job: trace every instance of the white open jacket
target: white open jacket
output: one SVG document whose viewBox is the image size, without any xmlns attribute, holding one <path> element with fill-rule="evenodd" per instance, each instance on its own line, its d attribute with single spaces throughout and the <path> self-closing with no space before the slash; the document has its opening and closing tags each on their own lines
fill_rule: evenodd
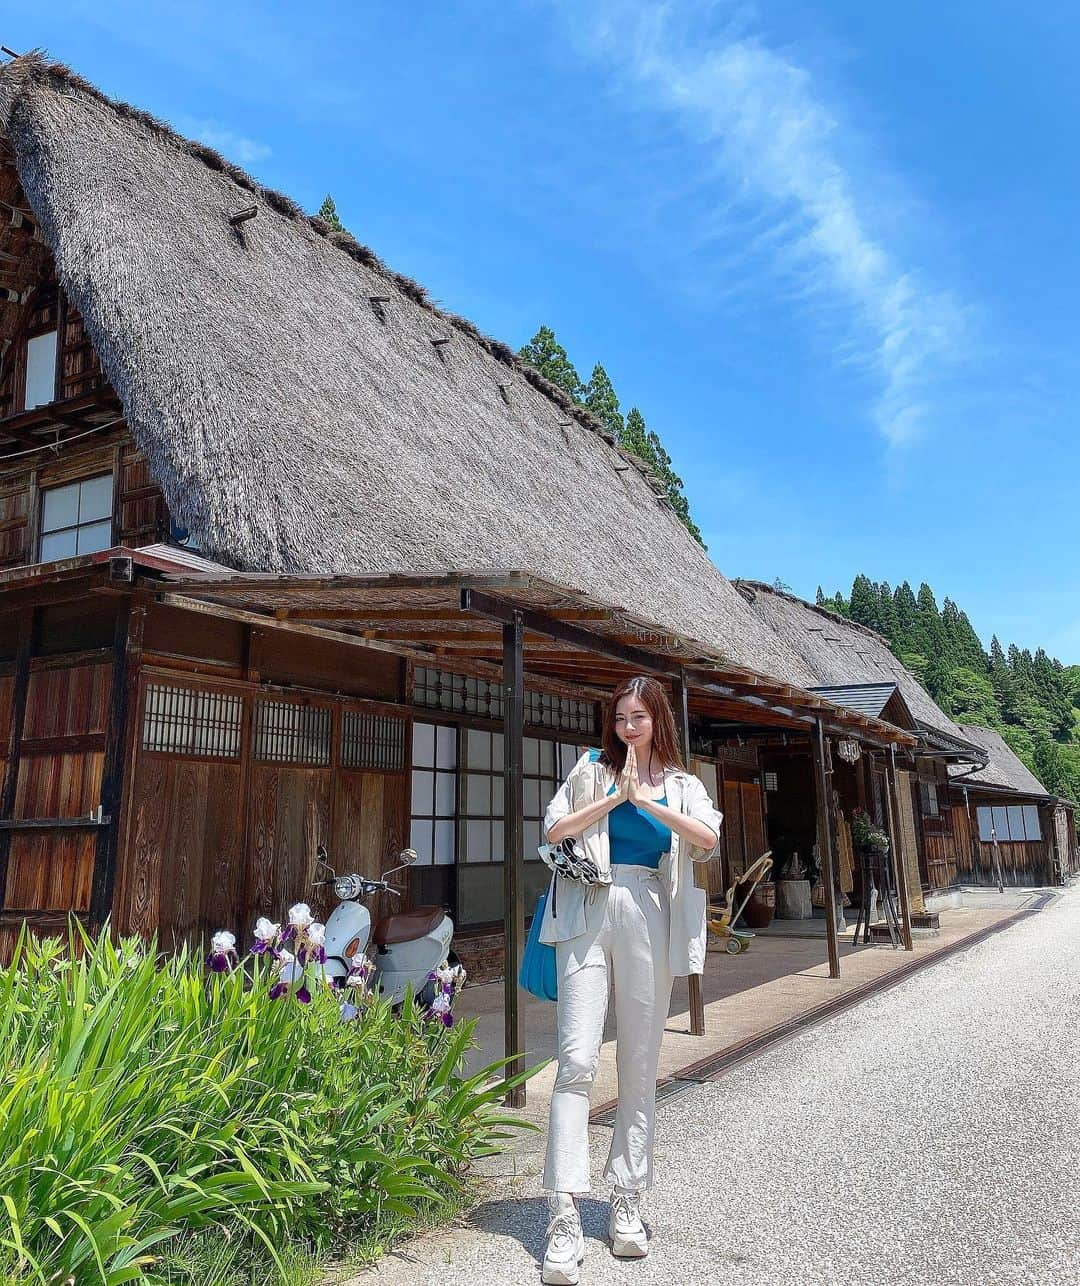
<svg viewBox="0 0 1080 1286">
<path fill-rule="evenodd" d="M 692 862 L 709 860 L 718 851 L 722 813 L 716 809 L 703 783 L 692 773 L 669 768 L 664 772 L 667 805 L 704 823 L 719 836 L 716 847 L 701 850 L 673 832 L 670 852 L 661 858 L 659 873 L 669 890 L 671 915 L 669 959 L 673 977 L 704 972 L 707 893 L 695 884 Z M 572 942 L 586 932 L 586 904 L 601 885 L 587 886 L 553 873 L 539 936 L 542 943 Z M 581 757 L 551 801 L 544 817 L 545 834 L 562 818 L 605 796 L 615 780 L 609 770 L 586 754 Z M 582 844 L 599 869 L 604 882 L 609 882 L 611 869 L 608 828 L 608 813 L 580 836 Z M 580 944 L 582 955 L 589 944 L 583 940 Z M 571 968 L 575 950 L 571 946 Z"/>
</svg>

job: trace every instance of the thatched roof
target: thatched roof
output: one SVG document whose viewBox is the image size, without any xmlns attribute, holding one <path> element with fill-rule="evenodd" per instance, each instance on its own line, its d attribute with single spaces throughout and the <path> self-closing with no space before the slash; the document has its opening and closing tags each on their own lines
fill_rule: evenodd
<svg viewBox="0 0 1080 1286">
<path fill-rule="evenodd" d="M 959 783 L 986 788 L 998 788 L 1030 795 L 1049 797 L 1050 793 L 1011 749 L 998 731 L 980 726 L 962 725 L 961 730 L 965 738 L 983 748 L 989 754 L 989 762 L 986 768 L 973 773 L 963 775 Z M 949 769 L 957 776 L 962 769 Z"/>
<path fill-rule="evenodd" d="M 659 496 L 645 466 L 617 449 L 590 416 L 502 345 L 434 307 L 422 288 L 384 266 L 374 254 L 260 185 L 221 157 L 138 110 L 113 102 L 65 68 L 28 54 L 0 68 L 0 127 L 11 146 L 27 200 L 40 223 L 65 289 L 78 305 L 132 430 L 171 509 L 210 557 L 243 569 L 300 572 L 420 572 L 467 568 L 534 572 L 645 616 L 762 673 L 801 682 L 814 677 L 780 638 L 753 613 Z M 258 216 L 234 226 L 229 217 L 253 205 Z"/>
<path fill-rule="evenodd" d="M 895 683 L 918 725 L 963 742 L 968 740 L 893 653 L 885 639 L 874 631 L 759 581 L 737 580 L 733 583 L 754 611 L 814 676 L 807 687 Z"/>
</svg>

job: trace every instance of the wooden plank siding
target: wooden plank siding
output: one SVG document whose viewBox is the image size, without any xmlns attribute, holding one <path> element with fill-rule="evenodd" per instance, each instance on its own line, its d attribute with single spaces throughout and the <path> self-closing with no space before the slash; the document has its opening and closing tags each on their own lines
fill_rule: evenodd
<svg viewBox="0 0 1080 1286">
<path fill-rule="evenodd" d="M 244 869 L 243 810 L 239 788 L 240 766 L 209 761 L 187 761 L 166 756 L 142 755 L 131 798 L 132 822 L 120 914 L 124 931 L 149 937 L 156 932 L 162 945 L 169 948 L 189 937 L 224 927 L 236 932 L 241 928 L 240 885 Z"/>
<path fill-rule="evenodd" d="M 767 849 L 765 803 L 759 770 L 696 756 L 691 762 L 691 770 L 701 778 L 714 802 L 724 815 L 719 859 L 697 865 L 695 872 L 698 885 L 706 890 L 711 900 L 721 898 L 737 877 Z"/>
<path fill-rule="evenodd" d="M 83 817 L 97 809 L 101 796 L 102 771 L 105 754 L 105 730 L 111 684 L 111 662 L 69 665 L 41 659 L 31 662 L 12 816 L 16 819 Z M 17 832 L 11 835 L 3 903 L 5 911 L 88 911 L 97 837 L 92 830 L 63 834 L 47 832 Z"/>
<path fill-rule="evenodd" d="M 898 770 L 896 774 L 899 816 L 896 820 L 902 836 L 902 848 L 904 855 L 904 867 L 911 910 L 920 913 L 925 910 L 925 906 L 918 845 L 918 835 L 915 819 L 917 800 L 913 774 Z"/>
<path fill-rule="evenodd" d="M 335 903 L 330 890 L 311 888 L 317 844 L 326 843 L 336 869 L 378 875 L 407 842 L 409 811 L 409 780 L 407 757 L 398 771 L 353 769 L 343 765 L 341 726 L 346 712 L 393 714 L 407 730 L 411 712 L 400 706 L 327 696 L 300 696 L 255 683 L 214 679 L 149 666 L 141 678 L 136 717 L 139 723 L 130 793 L 126 856 L 116 912 L 124 931 L 149 936 L 155 932 L 165 948 L 204 938 L 225 927 L 245 942 L 258 915 L 280 919 L 292 902 L 307 901 L 319 917 L 327 915 Z M 242 708 L 239 750 L 228 758 L 171 753 L 147 749 L 141 732 L 151 683 L 201 694 L 221 693 L 240 698 Z M 261 762 L 252 734 L 256 704 L 266 701 L 307 710 L 328 711 L 332 720 L 328 763 Z"/>
</svg>

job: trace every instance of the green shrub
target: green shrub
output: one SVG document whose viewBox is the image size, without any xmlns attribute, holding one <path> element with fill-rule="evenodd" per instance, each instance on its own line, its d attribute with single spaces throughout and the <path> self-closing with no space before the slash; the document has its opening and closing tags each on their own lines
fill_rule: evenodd
<svg viewBox="0 0 1080 1286">
<path fill-rule="evenodd" d="M 339 999 L 318 987 L 310 1005 L 267 999 L 272 970 L 267 961 L 253 958 L 236 971 L 207 976 L 202 959 L 184 951 L 163 960 L 134 941 L 91 940 L 76 928 L 69 943 L 21 938 L 12 964 L 0 973 L 0 1266 L 4 1281 L 113 1283 L 152 1280 L 160 1256 L 199 1228 L 260 1240 L 283 1272 L 277 1248 L 300 1243 L 321 1252 L 366 1229 L 453 1202 L 469 1159 L 499 1149 L 511 1129 L 526 1124 L 497 1110 L 505 1089 L 538 1069 L 502 1082 L 503 1059 L 466 1080 L 459 1071 L 475 1025 L 466 1021 L 450 1029 L 426 1020 L 410 1005 L 397 1017 L 386 1002 L 369 998 L 355 1022 L 339 1022 Z"/>
</svg>

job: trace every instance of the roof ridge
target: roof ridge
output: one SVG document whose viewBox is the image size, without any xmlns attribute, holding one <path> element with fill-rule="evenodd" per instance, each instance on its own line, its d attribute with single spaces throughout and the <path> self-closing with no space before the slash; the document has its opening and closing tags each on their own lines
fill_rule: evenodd
<svg viewBox="0 0 1080 1286">
<path fill-rule="evenodd" d="M 751 591 L 750 595 L 742 594 L 748 601 L 752 601 L 753 592 L 763 591 L 806 608 L 830 621 L 839 623 L 851 629 L 856 630 L 882 644 L 892 653 L 891 647 L 886 637 L 874 629 L 841 614 L 804 599 L 790 592 L 776 588 L 768 583 L 747 578 L 735 578 L 731 582 L 741 593 L 744 587 Z"/>
<path fill-rule="evenodd" d="M 75 90 L 99 102 L 126 119 L 134 121 L 178 149 L 232 180 L 238 187 L 265 201 L 277 215 L 306 225 L 348 257 L 377 273 L 414 303 L 470 338 L 484 351 L 516 373 L 588 431 L 593 433 L 634 462 L 661 502 L 674 511 L 665 488 L 646 461 L 620 447 L 613 434 L 567 392 L 521 358 L 504 342 L 486 335 L 471 320 L 436 307 L 423 285 L 389 267 L 374 251 L 347 232 L 334 229 L 316 215 L 308 214 L 288 195 L 266 187 L 212 147 L 179 134 L 171 125 L 141 108 L 113 98 L 62 62 L 48 61 L 43 49 L 32 49 L 0 66 L 0 80 L 16 85 L 49 83 L 60 91 Z M 15 93 L 4 104 L 6 117 L 14 109 Z"/>
</svg>

